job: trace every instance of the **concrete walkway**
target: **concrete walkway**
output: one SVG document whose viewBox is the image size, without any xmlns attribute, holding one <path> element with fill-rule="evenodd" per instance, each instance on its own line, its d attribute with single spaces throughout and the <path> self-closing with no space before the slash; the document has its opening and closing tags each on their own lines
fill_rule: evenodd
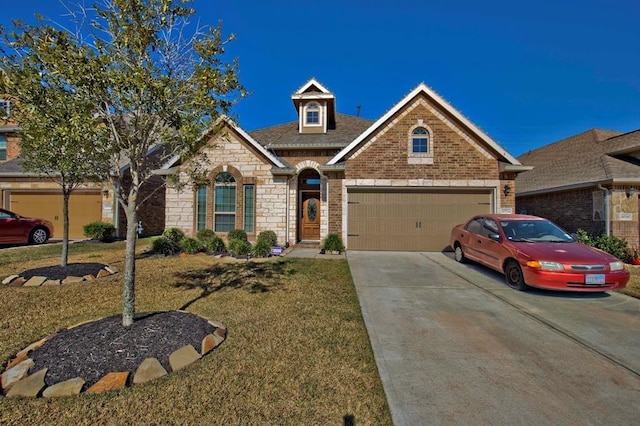
<svg viewBox="0 0 640 426">
<path fill-rule="evenodd" d="M 507 287 L 502 276 L 478 265 L 460 265 L 443 253 L 348 252 L 347 256 L 377 363 L 395 425 L 483 424 L 500 425 L 636 425 L 640 415 L 640 300 L 614 293 L 595 295 L 555 293 L 542 291 L 518 292 Z"/>
</svg>

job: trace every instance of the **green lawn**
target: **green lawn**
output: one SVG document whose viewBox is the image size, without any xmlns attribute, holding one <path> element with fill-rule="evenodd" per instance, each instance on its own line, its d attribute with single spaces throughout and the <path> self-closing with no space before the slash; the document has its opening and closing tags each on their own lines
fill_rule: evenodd
<svg viewBox="0 0 640 426">
<path fill-rule="evenodd" d="M 392 424 L 347 263 L 343 260 L 282 259 L 265 262 L 226 262 L 209 257 L 194 256 L 185 258 L 142 258 L 137 261 L 137 312 L 185 308 L 189 311 L 222 322 L 229 330 L 227 340 L 217 349 L 190 367 L 147 384 L 108 393 L 56 399 L 12 399 L 0 397 L 0 424 L 342 424 L 352 420 L 357 424 Z M 120 313 L 122 273 L 93 282 L 41 288 L 0 287 L 3 313 L 0 317 L 0 364 L 4 367 L 14 354 L 29 344 L 56 331 L 78 323 Z M 0 260 L 0 278 L 30 268 L 57 264 L 60 245 L 3 250 Z M 70 262 L 101 262 L 123 269 L 124 243 L 105 245 L 72 245 Z M 149 242 L 141 240 L 141 249 Z"/>
</svg>

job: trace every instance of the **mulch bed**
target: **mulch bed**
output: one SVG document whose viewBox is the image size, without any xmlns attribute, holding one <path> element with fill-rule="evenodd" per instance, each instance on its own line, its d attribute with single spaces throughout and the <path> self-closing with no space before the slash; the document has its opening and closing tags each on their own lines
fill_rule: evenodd
<svg viewBox="0 0 640 426">
<path fill-rule="evenodd" d="M 157 359 L 167 371 L 171 371 L 168 360 L 171 353 L 184 346 L 190 344 L 199 352 L 205 335 L 215 332 L 215 327 L 202 317 L 184 312 L 168 311 L 136 314 L 133 326 L 122 327 L 122 317 L 118 315 L 64 330 L 49 339 L 39 348 L 30 353 L 30 357 L 35 363 L 31 370 L 33 372 L 48 368 L 45 380 L 47 386 L 77 377 L 84 378 L 83 392 L 94 384 L 107 373 L 128 371 L 134 373 L 138 366 L 147 358 L 152 357 Z M 131 373 L 129 381 L 133 378 Z"/>
<path fill-rule="evenodd" d="M 69 263 L 65 268 L 59 265 L 30 269 L 17 274 L 27 280 L 35 276 L 44 276 L 51 280 L 61 280 L 69 276 L 77 276 L 81 277 L 87 275 L 92 275 L 97 276 L 98 272 L 107 266 L 107 265 L 99 263 Z"/>
</svg>

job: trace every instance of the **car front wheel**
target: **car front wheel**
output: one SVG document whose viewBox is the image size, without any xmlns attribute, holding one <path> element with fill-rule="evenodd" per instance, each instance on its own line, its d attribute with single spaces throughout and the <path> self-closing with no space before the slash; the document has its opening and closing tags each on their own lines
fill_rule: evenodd
<svg viewBox="0 0 640 426">
<path fill-rule="evenodd" d="M 506 280 L 508 285 L 513 288 L 522 291 L 528 290 L 529 286 L 525 283 L 522 270 L 519 264 L 515 260 L 510 260 L 506 265 L 505 270 L 505 274 Z"/>
<path fill-rule="evenodd" d="M 464 253 L 460 244 L 456 244 L 455 248 L 454 249 L 454 253 L 455 259 L 457 262 L 464 263 L 466 260 Z"/>
<path fill-rule="evenodd" d="M 29 242 L 32 244 L 41 244 L 45 243 L 48 239 L 48 232 L 43 228 L 35 228 L 31 233 L 29 238 Z"/>
</svg>

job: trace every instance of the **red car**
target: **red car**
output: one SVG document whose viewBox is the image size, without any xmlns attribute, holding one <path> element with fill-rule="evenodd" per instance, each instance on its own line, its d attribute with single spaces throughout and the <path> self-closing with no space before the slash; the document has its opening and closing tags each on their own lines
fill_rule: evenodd
<svg viewBox="0 0 640 426">
<path fill-rule="evenodd" d="M 455 259 L 460 262 L 470 259 L 503 273 L 509 286 L 519 290 L 525 290 L 530 287 L 555 290 L 586 291 L 597 291 L 614 290 L 624 288 L 630 276 L 623 263 L 617 258 L 602 251 L 578 242 L 569 234 L 547 219 L 526 215 L 507 215 L 496 214 L 475 216 L 465 224 L 458 225 L 452 229 L 450 244 L 455 253 Z"/>
<path fill-rule="evenodd" d="M 8 210 L 0 209 L 0 244 L 20 244 L 24 243 L 35 244 L 43 244 L 53 235 L 54 229 L 53 224 L 48 221 L 40 219 L 22 217 Z"/>
</svg>

